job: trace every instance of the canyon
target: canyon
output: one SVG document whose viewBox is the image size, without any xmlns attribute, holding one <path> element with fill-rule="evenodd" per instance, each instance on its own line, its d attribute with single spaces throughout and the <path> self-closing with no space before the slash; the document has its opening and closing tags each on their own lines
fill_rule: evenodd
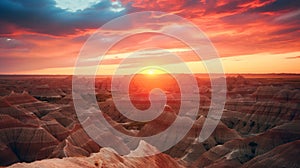
<svg viewBox="0 0 300 168">
<path fill-rule="evenodd" d="M 161 75 L 156 77 L 138 76 L 130 83 L 130 100 L 137 109 L 144 110 L 148 109 L 151 104 L 149 100 L 149 90 L 158 87 L 162 89 L 166 95 L 167 101 L 163 111 L 158 117 L 153 120 L 145 122 L 134 121 L 121 114 L 112 97 L 111 77 L 98 77 L 95 81 L 95 95 L 84 94 L 81 99 L 87 99 L 91 96 L 95 96 L 98 105 L 102 112 L 105 119 L 117 130 L 129 136 L 144 137 L 155 135 L 164 131 L 172 125 L 178 117 L 182 123 L 192 123 L 192 127 L 180 141 L 166 151 L 157 152 L 158 146 L 146 141 L 130 142 L 119 138 L 109 131 L 99 132 L 99 137 L 103 139 L 109 139 L 111 144 L 117 144 L 124 151 L 131 153 L 137 152 L 144 153 L 158 152 L 156 155 L 141 157 L 132 157 L 128 155 L 121 155 L 108 145 L 104 147 L 99 145 L 95 140 L 88 135 L 78 120 L 72 97 L 72 76 L 0 76 L 0 166 L 19 167 L 140 167 L 233 167 L 249 168 L 254 167 L 300 167 L 299 155 L 300 151 L 300 75 L 276 75 L 228 75 L 226 79 L 227 85 L 225 106 L 221 118 L 212 134 L 202 142 L 198 140 L 205 121 L 213 123 L 215 119 L 207 116 L 211 105 L 211 96 L 212 88 L 208 76 L 195 75 L 198 85 L 198 89 L 195 94 L 200 94 L 199 107 L 195 122 L 191 118 L 178 115 L 181 105 L 181 98 L 180 89 L 175 79 Z M 178 139 L 180 126 L 177 133 L 172 134 L 172 137 L 160 137 L 159 141 L 167 143 L 168 138 Z M 178 78 L 185 78 L 183 74 L 178 76 Z M 184 87 L 189 87 L 188 81 Z"/>
</svg>

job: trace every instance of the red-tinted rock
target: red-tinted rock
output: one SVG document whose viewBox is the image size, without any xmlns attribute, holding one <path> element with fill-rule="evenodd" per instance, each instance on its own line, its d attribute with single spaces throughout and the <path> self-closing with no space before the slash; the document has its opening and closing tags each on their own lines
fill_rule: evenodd
<svg viewBox="0 0 300 168">
<path fill-rule="evenodd" d="M 59 109 L 60 108 L 56 106 L 45 102 L 42 102 L 36 99 L 30 95 L 26 92 L 21 93 L 21 94 L 12 92 L 9 96 L 4 96 L 6 97 L 2 98 L 10 104 L 15 106 L 16 107 L 25 109 L 31 112 L 32 112 L 39 117 L 41 117 L 49 113 Z"/>
<path fill-rule="evenodd" d="M 46 167 L 51 168 L 64 167 L 68 167 L 77 168 L 84 167 L 95 168 L 99 167 L 122 168 L 129 168 L 127 167 L 136 168 L 144 167 L 159 168 L 182 168 L 183 166 L 179 164 L 176 160 L 165 154 L 160 154 L 152 156 L 146 157 L 132 157 L 120 156 L 115 153 L 112 149 L 108 148 L 103 148 L 97 153 L 93 154 L 89 157 L 73 157 L 61 159 L 53 159 L 38 161 L 31 163 L 20 163 L 9 166 L 12 168 L 23 167 L 21 168 L 38 167 Z M 153 150 L 153 148 L 147 148 L 144 150 Z M 145 143 L 141 145 L 145 147 Z M 152 152 L 150 151 L 143 151 L 146 152 Z"/>
<path fill-rule="evenodd" d="M 300 140 L 298 140 L 282 145 L 281 145 L 264 154 L 260 155 L 245 163 L 242 167 L 243 168 L 266 168 L 264 167 L 280 168 L 284 167 L 295 168 L 300 167 L 300 162 L 299 158 L 300 154 Z"/>
<path fill-rule="evenodd" d="M 42 125 L 41 126 L 54 136 L 54 137 L 60 141 L 64 140 L 68 135 L 69 135 L 70 131 L 64 127 L 54 119 L 47 121 L 42 121 Z"/>
<path fill-rule="evenodd" d="M 13 152 L 11 148 L 6 145 L 1 143 L 0 146 L 0 167 L 1 165 L 4 166 L 9 165 L 20 161 L 17 155 Z"/>
<path fill-rule="evenodd" d="M 247 138 L 241 139 L 235 139 L 227 142 L 223 145 L 219 145 L 210 149 L 210 150 L 206 152 L 198 158 L 192 166 L 203 167 L 211 165 L 226 165 L 231 163 L 235 164 L 236 163 L 245 163 L 247 162 L 256 156 L 261 155 L 265 153 L 282 144 L 286 143 L 300 139 L 300 130 L 298 129 L 300 125 L 300 121 L 293 121 L 295 122 L 288 123 L 281 126 L 276 127 L 262 134 L 255 136 Z"/>
</svg>

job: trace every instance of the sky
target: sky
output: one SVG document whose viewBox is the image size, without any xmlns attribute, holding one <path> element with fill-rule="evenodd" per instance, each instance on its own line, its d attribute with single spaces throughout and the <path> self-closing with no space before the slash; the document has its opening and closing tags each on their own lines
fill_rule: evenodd
<svg viewBox="0 0 300 168">
<path fill-rule="evenodd" d="M 177 0 L 113 0 L 22 0 L 0 0 L 0 74 L 73 74 L 75 64 L 81 49 L 90 36 L 103 25 L 115 18 L 136 12 L 149 11 L 160 11 L 180 16 L 190 21 L 201 29 L 212 42 L 219 54 L 225 73 L 300 73 L 300 1 L 294 0 Z M 172 38 L 155 34 L 138 34 L 123 40 L 108 51 L 98 71 L 104 74 L 112 74 L 123 59 L 141 49 L 153 44 L 157 47 L 166 49 L 179 55 L 195 73 L 206 72 L 205 68 L 188 47 Z M 107 37 L 100 39 L 109 41 L 125 31 L 135 32 L 134 26 L 137 27 L 147 21 L 136 18 L 131 20 L 123 21 L 122 30 L 105 30 Z M 150 25 L 154 29 L 167 29 L 171 31 L 175 28 L 172 20 L 163 20 L 162 22 Z M 144 51 L 146 57 L 141 60 L 148 62 L 153 59 L 155 51 Z M 168 56 L 158 52 L 161 60 L 158 64 L 168 64 Z M 127 64 L 128 68 L 136 66 L 140 59 L 132 58 Z M 193 34 L 183 31 L 188 37 L 193 38 Z"/>
</svg>

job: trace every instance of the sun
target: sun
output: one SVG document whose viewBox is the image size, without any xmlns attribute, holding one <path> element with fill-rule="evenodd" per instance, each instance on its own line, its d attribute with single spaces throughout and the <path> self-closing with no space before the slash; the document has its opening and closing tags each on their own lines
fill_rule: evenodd
<svg viewBox="0 0 300 168">
<path fill-rule="evenodd" d="M 152 68 L 147 68 L 141 71 L 140 74 L 149 75 L 151 76 L 161 74 L 167 73 L 166 72 L 158 68 L 154 68 L 150 67 Z"/>
<path fill-rule="evenodd" d="M 155 74 L 155 70 L 154 69 L 150 69 L 150 71 L 149 69 L 147 73 L 150 75 L 154 75 Z"/>
</svg>

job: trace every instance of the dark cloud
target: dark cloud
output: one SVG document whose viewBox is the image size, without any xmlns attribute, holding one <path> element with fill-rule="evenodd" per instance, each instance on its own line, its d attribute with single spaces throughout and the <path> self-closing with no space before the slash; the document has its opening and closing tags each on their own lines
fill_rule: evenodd
<svg viewBox="0 0 300 168">
<path fill-rule="evenodd" d="M 275 18 L 272 22 L 274 24 L 286 25 L 293 26 L 293 25 L 295 26 L 300 25 L 300 7 L 298 10 L 294 10 L 292 11 L 286 12 Z"/>
<path fill-rule="evenodd" d="M 289 27 L 291 28 L 286 28 L 275 31 L 270 33 L 270 35 L 286 35 L 286 34 L 295 32 L 299 31 L 299 27 Z"/>
<path fill-rule="evenodd" d="M 248 24 L 261 22 L 269 25 L 278 27 L 278 30 L 271 30 L 274 32 L 268 32 L 269 35 L 275 35 L 291 33 L 295 32 L 300 30 L 300 22 L 299 18 L 300 14 L 299 5 L 300 7 L 300 1 L 288 0 L 277 0 L 266 4 L 260 7 L 252 7 L 246 10 L 241 10 L 241 12 L 233 12 L 235 13 L 220 18 L 224 23 L 232 25 L 243 25 L 243 26 Z M 232 6 L 232 10 L 237 9 L 239 5 L 233 1 L 223 5 L 223 9 L 231 8 L 227 6 Z M 265 30 L 268 31 L 270 30 Z"/>
<path fill-rule="evenodd" d="M 286 57 L 286 59 L 300 59 L 300 56 L 294 56 L 292 57 Z"/>
<path fill-rule="evenodd" d="M 243 25 L 259 21 L 265 20 L 269 17 L 268 16 L 263 14 L 253 13 L 243 12 L 245 13 L 238 13 L 226 16 L 220 18 L 223 22 L 234 25 Z"/>
<path fill-rule="evenodd" d="M 277 0 L 273 2 L 258 8 L 251 9 L 251 11 L 258 12 L 276 12 L 284 10 L 295 10 L 299 9 L 300 5 L 300 1 L 298 0 Z"/>
<path fill-rule="evenodd" d="M 237 1 L 233 1 L 231 2 L 230 2 L 221 6 L 217 8 L 216 9 L 216 13 L 231 12 L 235 11 L 236 10 L 242 8 L 238 6 L 240 1 L 239 2 Z"/>
<path fill-rule="evenodd" d="M 71 59 L 64 59 L 64 61 L 57 61 L 57 58 L 53 57 L 34 57 L 20 56 L 16 57 L 8 56 L 1 56 L 0 54 L 0 60 L 1 64 L 6 66 L 0 66 L 0 74 L 3 74 L 11 72 L 20 72 L 34 70 L 38 69 L 53 68 L 69 67 L 74 65 L 73 61 L 75 60 Z"/>
<path fill-rule="evenodd" d="M 16 27 L 17 28 L 40 33 L 54 35 L 63 35 L 75 33 L 78 30 L 82 30 L 90 28 L 98 28 L 104 23 L 114 18 L 125 14 L 126 10 L 119 12 L 114 12 L 110 10 L 111 5 L 111 1 L 107 0 L 100 1 L 99 3 L 91 7 L 81 11 L 71 12 L 55 7 L 55 3 L 54 0 L 40 0 L 36 1 L 24 0 L 0 0 L 0 21 L 1 25 L 0 34 L 8 34 L 13 32 L 12 28 Z"/>
<path fill-rule="evenodd" d="M 247 1 L 238 1 L 234 0 L 232 1 L 231 1 L 225 4 L 218 6 L 216 6 L 216 1 L 207 1 L 207 4 L 205 14 L 214 13 L 220 13 L 229 12 L 233 12 L 241 8 L 241 7 L 238 6 L 242 3 L 244 3 Z"/>
<path fill-rule="evenodd" d="M 1 38 L 0 36 L 0 49 L 10 49 L 19 48 L 23 48 L 28 46 L 28 44 L 24 44 L 22 41 L 14 39 L 8 38 Z"/>
<path fill-rule="evenodd" d="M 83 43 L 88 40 L 88 38 L 92 35 L 88 34 L 84 34 L 86 35 L 79 36 L 72 39 L 73 42 L 78 42 Z"/>
<path fill-rule="evenodd" d="M 203 5 L 202 1 L 196 0 L 185 0 L 185 3 L 183 4 L 183 8 L 189 7 L 202 6 Z"/>
</svg>

